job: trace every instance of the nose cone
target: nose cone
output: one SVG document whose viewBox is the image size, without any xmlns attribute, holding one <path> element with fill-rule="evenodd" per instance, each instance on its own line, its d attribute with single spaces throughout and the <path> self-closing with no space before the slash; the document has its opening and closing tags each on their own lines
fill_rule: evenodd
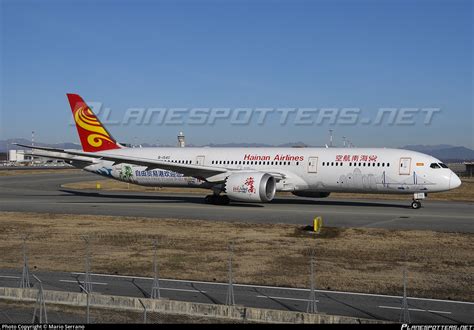
<svg viewBox="0 0 474 330">
<path fill-rule="evenodd" d="M 461 180 L 459 178 L 455 173 L 451 173 L 449 185 L 449 188 L 452 189 L 458 188 L 461 184 Z"/>
</svg>

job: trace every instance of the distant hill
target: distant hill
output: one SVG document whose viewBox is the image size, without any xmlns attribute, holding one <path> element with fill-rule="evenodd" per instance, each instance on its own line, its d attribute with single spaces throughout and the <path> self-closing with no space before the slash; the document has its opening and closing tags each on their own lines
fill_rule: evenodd
<svg viewBox="0 0 474 330">
<path fill-rule="evenodd" d="M 408 145 L 401 148 L 416 151 L 428 154 L 441 160 L 444 162 L 459 162 L 471 160 L 474 160 L 474 150 L 465 147 L 448 145 L 440 144 L 442 145 L 435 145 L 431 146 L 427 145 Z"/>
</svg>

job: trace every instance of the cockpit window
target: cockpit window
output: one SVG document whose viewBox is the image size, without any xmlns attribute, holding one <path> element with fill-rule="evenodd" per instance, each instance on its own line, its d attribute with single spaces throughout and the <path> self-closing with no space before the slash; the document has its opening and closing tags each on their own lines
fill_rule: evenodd
<svg viewBox="0 0 474 330">
<path fill-rule="evenodd" d="M 443 168 L 448 168 L 448 166 L 443 163 L 437 163 Z"/>
<path fill-rule="evenodd" d="M 432 163 L 431 162 L 430 167 L 434 169 L 439 168 L 441 167 L 436 163 Z"/>
</svg>

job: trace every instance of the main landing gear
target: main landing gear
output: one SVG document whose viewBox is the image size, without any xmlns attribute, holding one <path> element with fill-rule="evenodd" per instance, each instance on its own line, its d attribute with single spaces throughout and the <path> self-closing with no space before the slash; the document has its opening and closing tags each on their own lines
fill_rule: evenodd
<svg viewBox="0 0 474 330">
<path fill-rule="evenodd" d="M 411 206 L 413 209 L 417 209 L 421 208 L 421 199 L 425 199 L 426 197 L 425 193 L 415 193 L 413 197 L 413 203 L 412 201 Z"/>
<path fill-rule="evenodd" d="M 213 195 L 208 195 L 205 197 L 205 201 L 207 204 L 224 205 L 228 205 L 230 202 L 230 200 L 228 196 L 226 195 L 221 195 L 211 194 Z"/>
</svg>

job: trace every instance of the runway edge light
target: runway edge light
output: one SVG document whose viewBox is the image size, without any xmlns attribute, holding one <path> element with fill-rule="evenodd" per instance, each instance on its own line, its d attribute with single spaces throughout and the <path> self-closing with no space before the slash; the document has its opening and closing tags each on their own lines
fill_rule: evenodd
<svg viewBox="0 0 474 330">
<path fill-rule="evenodd" d="M 318 216 L 319 217 L 315 217 L 313 221 L 313 231 L 318 234 L 320 233 L 322 226 L 322 217 Z"/>
</svg>

